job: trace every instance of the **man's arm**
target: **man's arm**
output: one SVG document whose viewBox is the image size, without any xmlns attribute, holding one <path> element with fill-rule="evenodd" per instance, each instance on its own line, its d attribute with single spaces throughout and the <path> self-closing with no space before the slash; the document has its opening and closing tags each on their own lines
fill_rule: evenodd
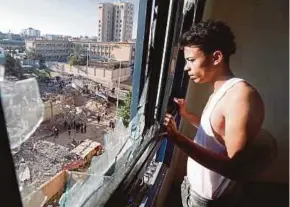
<svg viewBox="0 0 290 207">
<path fill-rule="evenodd" d="M 198 128 L 200 124 L 200 117 L 197 116 L 186 111 L 184 113 L 180 114 L 183 118 L 184 118 L 191 124 L 195 127 Z"/>
<path fill-rule="evenodd" d="M 180 116 L 184 118 L 188 121 L 194 126 L 197 128 L 199 127 L 200 123 L 200 117 L 197 116 L 188 112 L 186 108 L 186 103 L 184 99 L 182 99 L 174 98 L 174 102 L 178 105 L 179 111 Z"/>
<path fill-rule="evenodd" d="M 216 153 L 206 149 L 207 148 L 202 147 L 195 143 L 190 139 L 178 132 L 177 132 L 173 135 L 168 137 L 173 141 L 173 142 L 191 158 L 205 167 L 222 175 L 231 179 L 237 180 L 230 173 L 230 167 L 232 164 L 232 162 L 230 158 L 226 156 L 220 155 Z"/>
<path fill-rule="evenodd" d="M 224 138 L 227 151 L 227 156 L 218 154 L 202 147 L 196 144 L 191 140 L 180 134 L 174 126 L 173 119 L 167 119 L 167 133 L 172 136 L 169 138 L 190 157 L 205 167 L 233 180 L 239 180 L 243 179 L 242 168 L 241 163 L 246 163 L 243 159 L 243 152 L 246 146 L 256 135 L 260 131 L 263 120 L 263 116 L 259 116 L 259 114 L 263 114 L 262 110 L 259 104 L 257 104 L 257 96 L 251 92 L 243 92 L 235 95 L 227 105 L 224 116 L 225 116 L 225 136 Z"/>
</svg>

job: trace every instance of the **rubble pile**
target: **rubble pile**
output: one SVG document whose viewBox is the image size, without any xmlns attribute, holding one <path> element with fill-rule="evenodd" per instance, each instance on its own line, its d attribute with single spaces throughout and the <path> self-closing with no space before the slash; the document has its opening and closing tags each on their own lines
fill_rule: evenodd
<svg viewBox="0 0 290 207">
<path fill-rule="evenodd" d="M 20 170 L 25 170 L 27 173 L 27 166 L 30 173 L 30 179 L 25 181 L 20 182 L 23 187 L 29 186 L 34 188 L 38 187 L 56 174 L 61 170 L 63 165 L 79 159 L 77 155 L 70 153 L 68 148 L 60 145 L 56 145 L 50 141 L 39 140 L 34 143 L 30 140 L 29 140 L 23 144 L 18 152 L 14 156 L 15 167 L 17 171 L 17 175 L 21 175 L 24 173 Z M 18 179 L 21 181 L 21 178 Z"/>
<path fill-rule="evenodd" d="M 13 151 L 14 162 L 17 173 L 20 186 L 23 189 L 35 189 L 55 175 L 61 170 L 63 166 L 79 159 L 77 155 L 71 153 L 69 148 L 61 145 L 57 145 L 44 139 L 53 135 L 52 126 L 57 126 L 61 132 L 64 128 L 64 121 L 80 121 L 89 122 L 97 119 L 97 115 L 99 114 L 106 117 L 106 119 L 114 119 L 115 113 L 110 113 L 115 111 L 115 107 L 111 107 L 109 103 L 94 98 L 90 95 L 89 97 L 78 88 L 72 87 L 70 83 L 68 83 L 60 90 L 54 90 L 49 84 L 45 85 L 39 86 L 42 100 L 49 101 L 55 103 L 60 103 L 60 107 L 61 113 L 48 121 L 42 123 L 32 135 L 32 136 Z M 110 91 L 103 86 L 90 81 L 84 81 L 83 84 L 86 84 L 90 90 L 104 93 L 108 93 Z M 76 76 L 76 79 L 84 80 L 84 79 Z M 74 143 L 75 146 L 80 143 Z M 57 86 L 55 82 L 53 86 Z"/>
<path fill-rule="evenodd" d="M 97 107 L 98 103 L 97 102 L 92 100 L 88 100 L 85 106 L 85 108 L 91 111 L 95 111 L 95 113 L 98 109 L 98 105 Z"/>
</svg>

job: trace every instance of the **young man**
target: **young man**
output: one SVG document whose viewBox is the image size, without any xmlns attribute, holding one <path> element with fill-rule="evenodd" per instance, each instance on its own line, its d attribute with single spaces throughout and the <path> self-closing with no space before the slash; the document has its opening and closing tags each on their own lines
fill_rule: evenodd
<svg viewBox="0 0 290 207">
<path fill-rule="evenodd" d="M 253 87 L 243 80 L 235 77 L 230 68 L 230 55 L 234 54 L 236 49 L 234 40 L 234 36 L 229 27 L 223 23 L 218 21 L 203 21 L 194 26 L 182 36 L 181 43 L 186 61 L 186 65 L 184 69 L 188 74 L 189 78 L 195 83 L 207 83 L 213 85 L 213 92 L 208 101 L 205 107 L 201 118 L 193 114 L 190 114 L 186 109 L 186 102 L 182 99 L 174 99 L 179 106 L 179 112 L 182 117 L 187 120 L 198 129 L 194 140 L 190 139 L 179 133 L 174 120 L 171 114 L 166 114 L 164 123 L 169 137 L 173 142 L 189 156 L 187 164 L 187 175 L 182 185 L 182 201 L 184 206 L 232 206 L 229 202 L 226 195 L 230 194 L 234 185 L 238 182 L 247 179 L 242 172 L 243 167 L 241 163 L 245 162 L 242 158 L 243 153 L 249 148 L 259 133 L 264 119 L 264 107 L 263 102 L 259 94 Z"/>
</svg>

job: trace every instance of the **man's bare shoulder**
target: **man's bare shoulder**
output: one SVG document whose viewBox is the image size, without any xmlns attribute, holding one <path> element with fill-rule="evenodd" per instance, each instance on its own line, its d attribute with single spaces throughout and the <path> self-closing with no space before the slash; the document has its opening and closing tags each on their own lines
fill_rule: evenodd
<svg viewBox="0 0 290 207">
<path fill-rule="evenodd" d="M 260 130 L 261 127 L 264 120 L 265 114 L 263 101 L 258 91 L 251 85 L 245 82 L 239 82 L 231 88 L 225 98 L 226 103 L 224 108 L 225 116 L 238 116 L 240 120 L 245 122 L 249 128 L 252 134 L 256 135 Z"/>
<path fill-rule="evenodd" d="M 227 103 L 241 103 L 248 102 L 255 105 L 260 106 L 264 105 L 263 104 L 263 101 L 260 94 L 259 93 L 255 87 L 244 81 L 236 84 L 229 90 L 227 95 L 226 97 Z"/>
</svg>

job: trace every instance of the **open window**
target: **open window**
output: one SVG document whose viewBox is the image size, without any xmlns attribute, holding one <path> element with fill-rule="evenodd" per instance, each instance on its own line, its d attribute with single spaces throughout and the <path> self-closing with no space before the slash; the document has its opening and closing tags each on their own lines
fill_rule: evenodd
<svg viewBox="0 0 290 207">
<path fill-rule="evenodd" d="M 189 27 L 200 14 L 199 12 L 202 8 L 202 2 L 172 0 L 168 1 L 158 0 L 141 0 L 140 4 L 137 36 L 133 80 L 133 89 L 131 109 L 131 122 L 126 129 L 121 123 L 117 123 L 116 131 L 104 137 L 106 145 L 105 153 L 92 159 L 89 171 L 85 173 L 73 172 L 55 174 L 54 181 L 62 178 L 64 191 L 59 200 L 60 204 L 71 206 L 101 206 L 105 204 L 109 206 L 125 206 L 133 202 L 154 203 L 154 196 L 158 191 L 171 158 L 173 146 L 166 141 L 160 141 L 156 138 L 162 131 L 162 124 L 164 115 L 174 96 L 184 96 L 187 85 L 187 79 L 183 73 L 184 62 L 182 53 L 179 52 L 179 38 L 182 32 Z M 3 129 L 2 133 L 3 149 L 1 158 L 7 167 L 1 174 L 6 177 L 7 186 L 11 186 L 9 194 L 16 195 L 15 199 L 6 201 L 5 206 L 21 206 L 21 200 L 9 145 L 7 132 Z M 30 202 L 35 198 L 43 198 L 40 203 L 45 201 L 47 195 L 43 195 L 43 191 L 37 191 L 29 194 Z M 3 128 L 6 129 L 3 113 L 1 115 Z M 137 188 L 141 182 L 142 189 Z M 49 185 L 44 185 L 44 190 Z M 81 163 L 73 163 L 77 166 Z"/>
</svg>

